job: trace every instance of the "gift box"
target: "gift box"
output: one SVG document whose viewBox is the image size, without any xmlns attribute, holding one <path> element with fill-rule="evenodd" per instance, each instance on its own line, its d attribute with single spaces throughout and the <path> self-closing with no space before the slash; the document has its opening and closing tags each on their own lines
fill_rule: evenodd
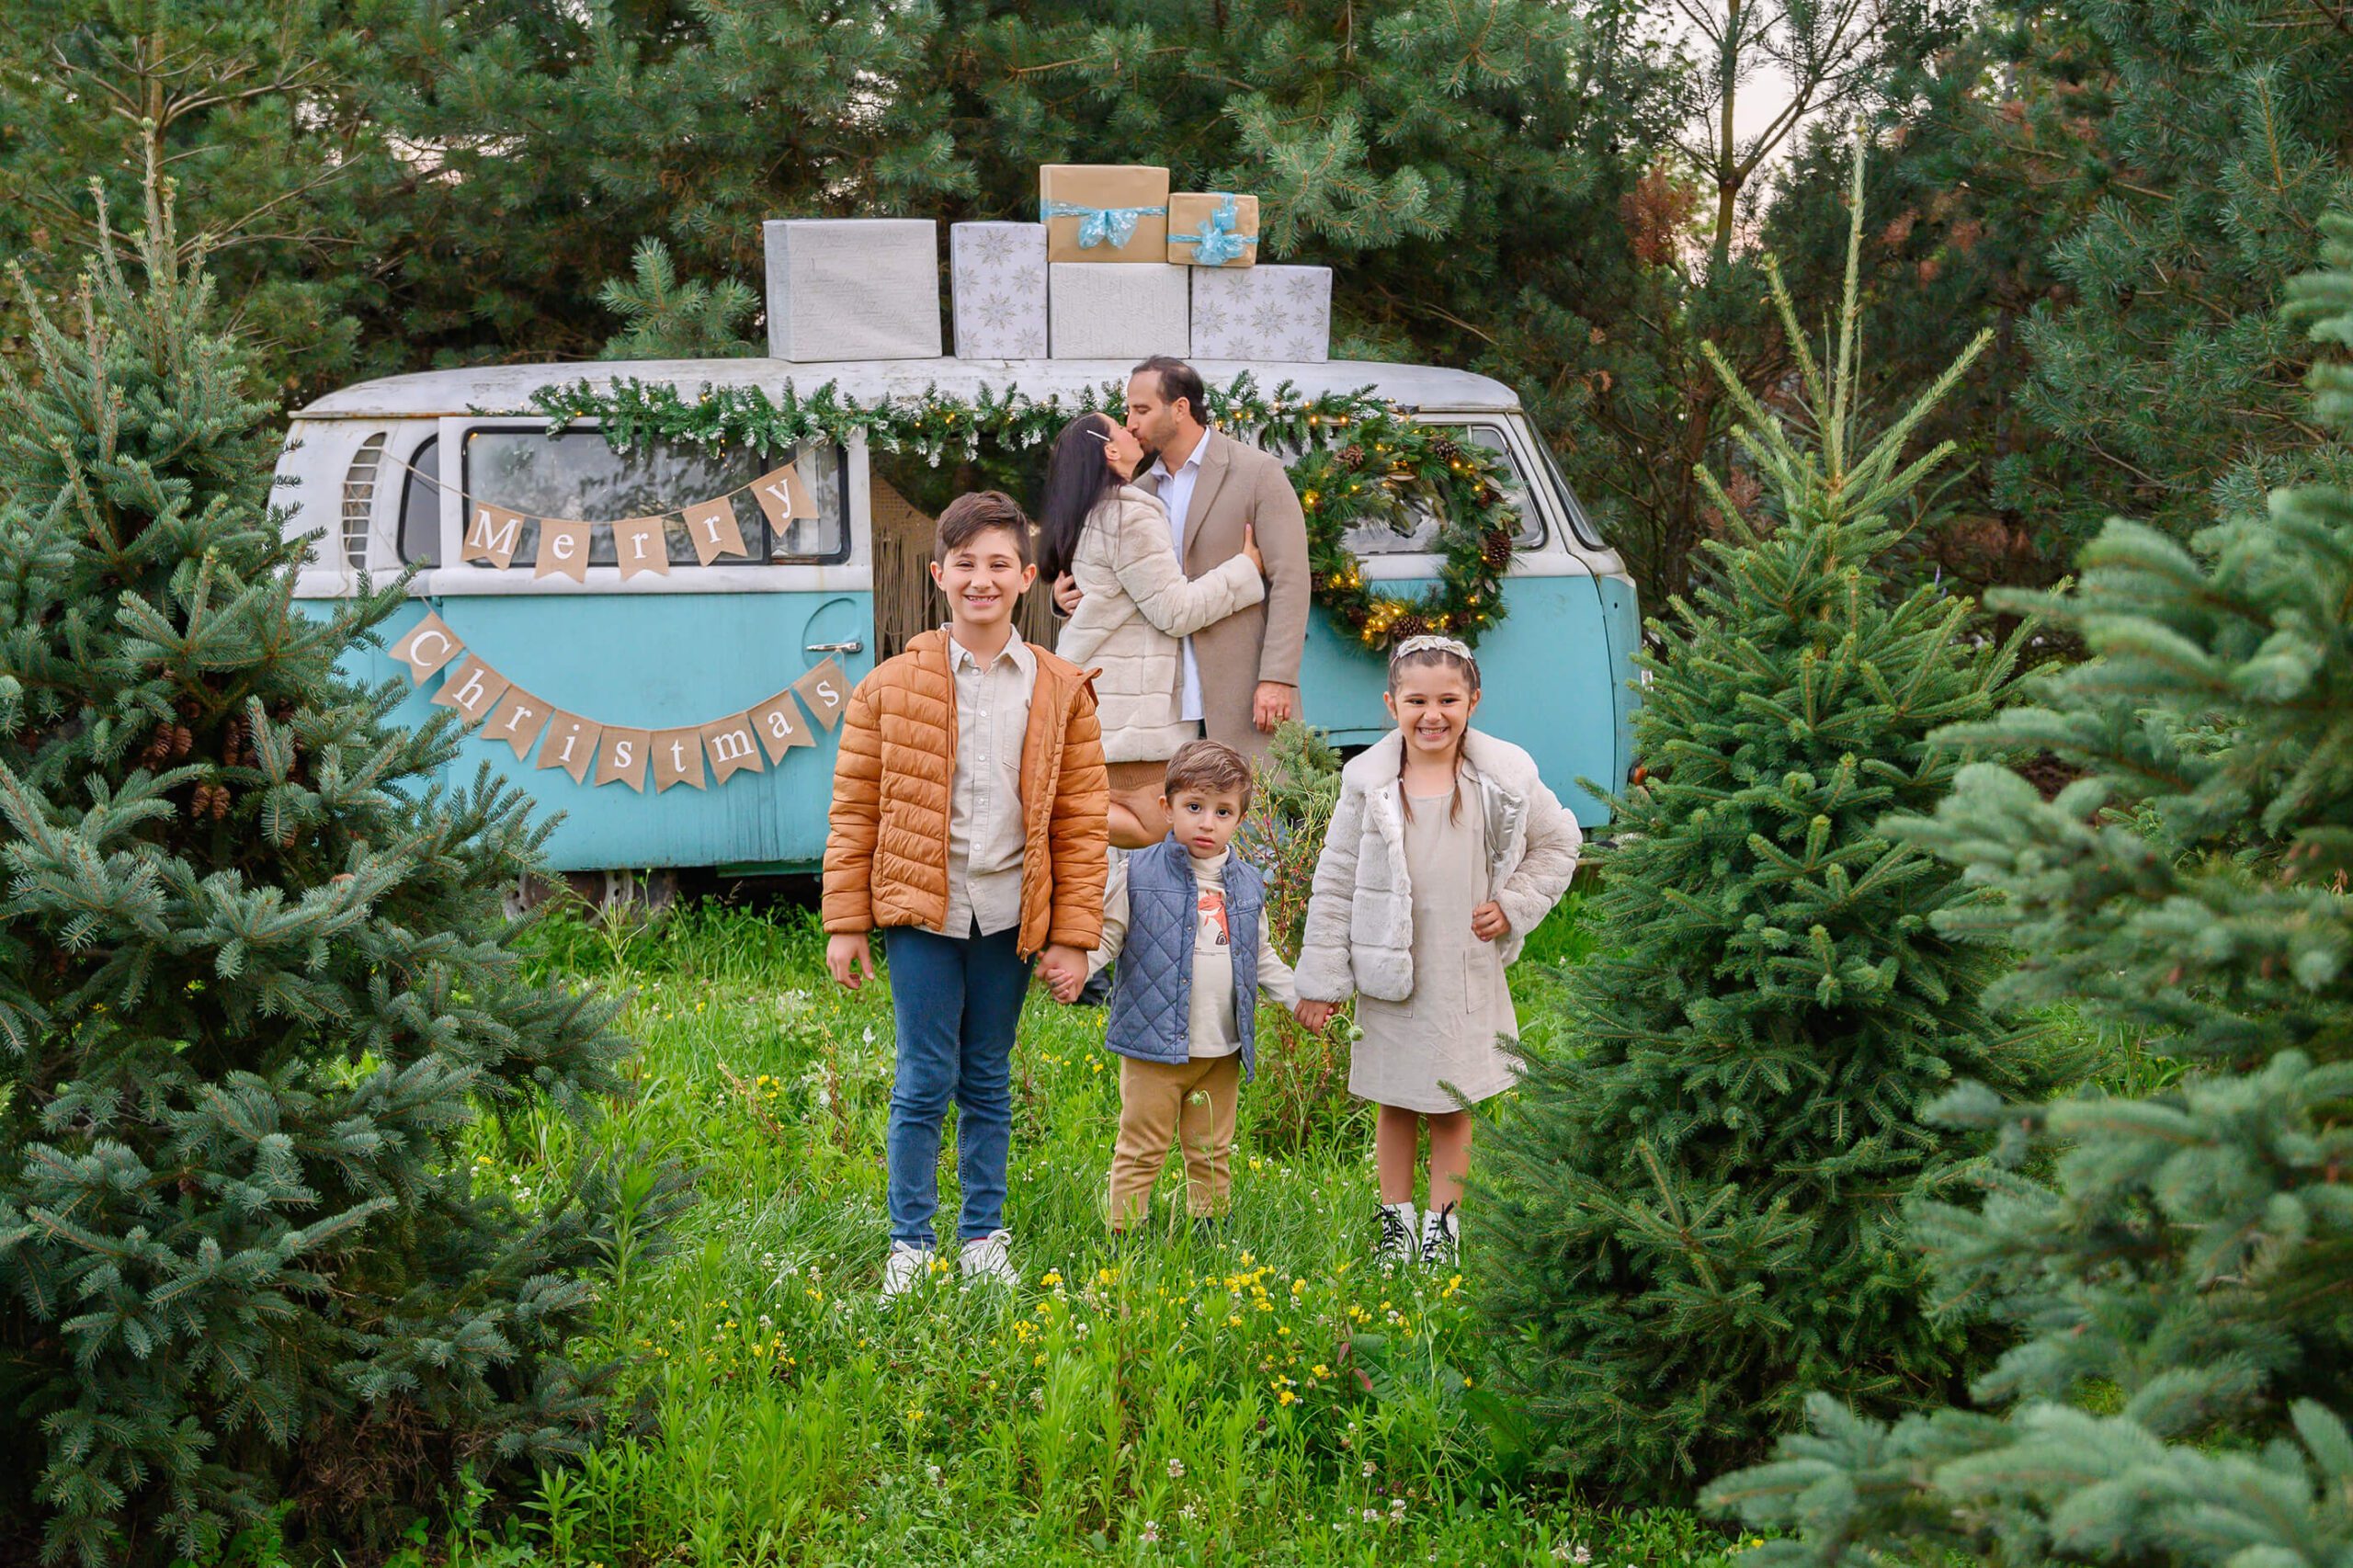
<svg viewBox="0 0 2353 1568">
<path fill-rule="evenodd" d="M 1329 358 L 1332 271 L 1324 267 L 1269 265 L 1248 267 L 1187 268 L 1192 286 L 1192 355 L 1201 358 L 1321 362 Z"/>
<path fill-rule="evenodd" d="M 779 220 L 764 224 L 769 353 L 773 358 L 801 362 L 938 358 L 942 352 L 937 223 L 929 220 Z"/>
<path fill-rule="evenodd" d="M 955 354 L 965 358 L 1027 358 L 1045 357 L 1048 351 L 1048 273 L 1046 230 L 1035 222 L 964 222 L 951 225 L 949 244 Z"/>
<path fill-rule="evenodd" d="M 1140 359 L 1156 354 L 1186 355 L 1189 350 L 1189 279 L 1193 269 L 1157 261 L 1149 265 L 1086 262 L 1050 264 L 1050 349 L 1053 358 Z"/>
<path fill-rule="evenodd" d="M 1257 260 L 1258 201 L 1256 196 L 1228 193 L 1175 193 L 1169 199 L 1167 260 L 1172 263 L 1202 267 L 1253 267 Z"/>
<path fill-rule="evenodd" d="M 1165 167 L 1132 165 L 1048 165 L 1040 169 L 1040 214 L 1048 228 L 1048 260 L 1055 263 L 1102 262 L 1165 265 L 1170 175 Z"/>
</svg>

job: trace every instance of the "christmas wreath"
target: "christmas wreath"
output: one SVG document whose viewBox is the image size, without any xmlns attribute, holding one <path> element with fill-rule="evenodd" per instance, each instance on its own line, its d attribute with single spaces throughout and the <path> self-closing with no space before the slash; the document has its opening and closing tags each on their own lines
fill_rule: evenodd
<svg viewBox="0 0 2353 1568">
<path fill-rule="evenodd" d="M 1472 643 L 1506 612 L 1500 587 L 1518 526 L 1492 459 L 1365 390 L 1306 396 L 1286 381 L 1266 394 L 1247 373 L 1208 393 L 1210 420 L 1222 430 L 1291 455 L 1290 474 L 1305 513 L 1314 596 L 1341 627 L 1370 650 L 1426 631 L 1442 631 Z M 622 451 L 652 439 L 778 451 L 809 439 L 841 443 L 856 434 L 879 449 L 913 452 L 936 464 L 952 453 L 975 459 L 984 440 L 1026 449 L 1052 439 L 1071 418 L 1086 412 L 1122 413 L 1122 389 L 1114 382 L 1071 401 L 1033 399 L 1015 388 L 966 400 L 929 389 L 920 397 L 867 404 L 844 397 L 832 381 L 804 397 L 789 385 L 776 398 L 758 388 L 710 388 L 688 397 L 671 385 L 628 379 L 601 391 L 585 381 L 536 393 L 533 405 L 557 431 L 576 420 L 594 419 L 610 445 Z M 1358 526 L 1381 525 L 1408 534 L 1424 515 L 1438 519 L 1431 550 L 1441 558 L 1436 587 L 1410 597 L 1371 586 L 1346 540 Z"/>
</svg>

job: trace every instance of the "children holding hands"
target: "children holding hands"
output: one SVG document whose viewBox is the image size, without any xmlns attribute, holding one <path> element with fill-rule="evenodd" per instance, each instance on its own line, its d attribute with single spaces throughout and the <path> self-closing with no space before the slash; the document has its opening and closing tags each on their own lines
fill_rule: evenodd
<svg viewBox="0 0 2353 1568">
<path fill-rule="evenodd" d="M 1256 998 L 1263 993 L 1320 1029 L 1352 994 L 1359 998 L 1349 1088 L 1376 1104 L 1382 1257 L 1451 1264 L 1474 1105 L 1511 1084 L 1517 1023 L 1503 971 L 1570 881 L 1582 836 L 1524 750 L 1470 728 L 1481 694 L 1471 650 L 1449 637 L 1410 637 L 1392 655 L 1385 701 L 1400 728 L 1349 763 L 1318 862 L 1297 977 L 1267 940 L 1263 878 L 1230 847 L 1252 798 L 1251 763 L 1229 744 L 1188 741 L 1167 763 L 1161 801 L 1170 835 L 1107 868 L 1108 782 L 1089 673 L 1014 635 L 1013 609 L 1035 577 L 1029 522 L 1011 498 L 991 492 L 961 496 L 939 516 L 932 571 L 951 617 L 859 682 L 842 722 L 823 883 L 828 970 L 852 990 L 872 974 L 870 933 L 883 931 L 898 1040 L 886 1146 L 891 1242 L 881 1291 L 887 1303 L 932 1271 L 939 1142 L 948 1105 L 959 1106 L 960 1268 L 966 1280 L 1017 1284 L 1003 1218 L 1011 1124 L 1010 1053 L 1032 965 L 1059 1001 L 1074 1001 L 1089 974 L 1119 960 L 1105 1044 L 1121 1058 L 1120 1120 L 1108 1180 L 1108 1220 L 1116 1234 L 1140 1222 L 1173 1142 L 1183 1146 L 1190 1215 L 1209 1224 L 1228 1207 L 1238 1089 L 1255 1068 Z M 1415 1226 L 1415 1162 L 1424 1124 L 1431 1142 L 1427 1224 Z"/>
</svg>

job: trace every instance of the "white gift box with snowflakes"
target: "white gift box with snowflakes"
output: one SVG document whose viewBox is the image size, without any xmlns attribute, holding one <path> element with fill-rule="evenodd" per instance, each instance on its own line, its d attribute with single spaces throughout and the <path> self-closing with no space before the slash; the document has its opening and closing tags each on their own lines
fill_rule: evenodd
<svg viewBox="0 0 2353 1568">
<path fill-rule="evenodd" d="M 1042 222 L 960 222 L 950 225 L 950 269 L 955 351 L 959 358 L 997 359 L 1044 358 L 1048 350 L 1047 228 Z"/>
<path fill-rule="evenodd" d="M 1328 267 L 1262 265 L 1247 267 L 1190 268 L 1192 356 L 1209 359 L 1244 359 L 1283 362 L 1325 362 L 1329 358 L 1332 272 Z"/>
</svg>

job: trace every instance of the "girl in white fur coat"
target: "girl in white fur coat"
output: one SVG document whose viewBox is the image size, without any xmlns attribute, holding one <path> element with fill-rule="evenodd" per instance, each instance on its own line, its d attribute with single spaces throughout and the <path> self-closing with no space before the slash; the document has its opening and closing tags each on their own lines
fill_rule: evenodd
<svg viewBox="0 0 2353 1568">
<path fill-rule="evenodd" d="M 1352 993 L 1359 997 L 1349 1089 L 1375 1103 L 1381 1260 L 1451 1267 L 1459 1256 L 1459 1206 L 1474 1124 L 1470 1106 L 1510 1085 L 1516 1068 L 1503 1043 L 1518 1037 L 1505 969 L 1569 884 L 1582 840 L 1577 823 L 1545 785 L 1526 751 L 1469 727 L 1480 698 L 1478 667 L 1467 645 L 1448 637 L 1410 637 L 1392 654 L 1385 701 L 1400 728 L 1347 764 L 1315 874 L 1297 979 L 1302 1022 L 1319 1028 Z M 1427 1214 L 1417 1229 L 1414 1199 L 1417 1146 L 1424 1123 L 1430 1132 Z"/>
</svg>

